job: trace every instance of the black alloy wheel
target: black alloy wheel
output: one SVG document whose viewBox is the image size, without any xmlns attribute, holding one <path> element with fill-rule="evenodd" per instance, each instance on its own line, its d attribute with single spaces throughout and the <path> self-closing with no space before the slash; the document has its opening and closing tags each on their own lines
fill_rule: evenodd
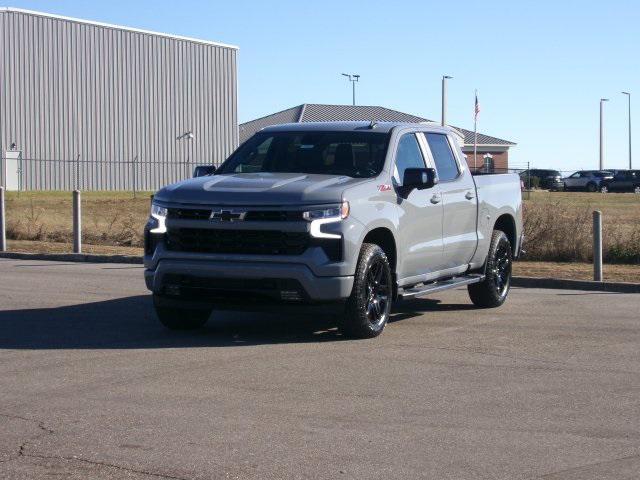
<svg viewBox="0 0 640 480">
<path fill-rule="evenodd" d="M 481 282 L 472 284 L 468 286 L 468 292 L 471 300 L 477 306 L 485 308 L 490 308 L 497 307 L 503 304 L 507 297 L 511 286 L 512 264 L 513 258 L 511 242 L 503 231 L 498 230 L 494 230 L 492 236 L 486 263 L 485 274 L 485 279 Z"/>
<path fill-rule="evenodd" d="M 356 338 L 372 338 L 378 336 L 384 329 L 389 319 L 393 297 L 393 277 L 389 261 L 387 256 L 379 245 L 366 243 L 362 245 L 354 278 L 354 282 L 351 294 L 347 301 L 344 314 L 340 324 L 340 329 L 345 336 Z"/>
<path fill-rule="evenodd" d="M 367 274 L 367 300 L 366 313 L 370 323 L 376 329 L 386 322 L 388 318 L 388 306 L 390 301 L 389 280 L 389 271 L 386 267 L 385 262 L 381 257 L 377 257 L 370 265 Z"/>
</svg>

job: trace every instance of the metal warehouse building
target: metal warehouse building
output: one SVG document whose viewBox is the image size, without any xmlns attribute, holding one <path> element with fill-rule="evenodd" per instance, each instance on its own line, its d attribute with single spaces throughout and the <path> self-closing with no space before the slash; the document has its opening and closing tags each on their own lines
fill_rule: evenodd
<svg viewBox="0 0 640 480">
<path fill-rule="evenodd" d="M 2 158 L 0 181 L 8 190 L 29 189 L 65 190 L 75 188 L 90 190 L 151 190 L 188 176 L 195 165 L 220 162 L 238 145 L 236 46 L 10 8 L 1 8 L 0 13 L 0 151 Z"/>
</svg>

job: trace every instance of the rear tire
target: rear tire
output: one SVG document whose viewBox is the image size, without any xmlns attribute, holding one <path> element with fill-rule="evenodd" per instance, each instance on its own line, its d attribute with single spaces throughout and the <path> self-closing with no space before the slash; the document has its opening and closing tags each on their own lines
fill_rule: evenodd
<svg viewBox="0 0 640 480">
<path fill-rule="evenodd" d="M 393 293 L 391 268 L 386 254 L 378 245 L 365 243 L 361 249 L 355 274 L 352 292 L 347 302 L 344 315 L 340 325 L 340 329 L 344 335 L 354 338 L 372 338 L 378 336 L 384 329 L 389 318 Z"/>
<path fill-rule="evenodd" d="M 165 327 L 171 330 L 194 330 L 200 328 L 206 324 L 212 312 L 211 308 L 203 309 L 184 308 L 176 307 L 170 307 L 158 305 L 158 299 L 154 294 L 154 307 L 159 320 Z"/>
<path fill-rule="evenodd" d="M 511 283 L 512 263 L 512 248 L 509 240 L 505 233 L 499 230 L 494 230 L 491 239 L 485 272 L 485 278 L 482 282 L 469 285 L 468 290 L 471 301 L 477 306 L 483 308 L 493 308 L 501 306 L 505 301 L 508 295 Z"/>
<path fill-rule="evenodd" d="M 592 193 L 597 191 L 597 187 L 595 183 L 588 183 L 586 187 L 586 189 L 588 192 L 592 192 Z"/>
</svg>

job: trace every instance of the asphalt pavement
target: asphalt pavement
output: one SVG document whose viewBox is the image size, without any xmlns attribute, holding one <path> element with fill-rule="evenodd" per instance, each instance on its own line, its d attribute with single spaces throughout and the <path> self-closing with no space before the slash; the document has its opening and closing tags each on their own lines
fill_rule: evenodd
<svg viewBox="0 0 640 480">
<path fill-rule="evenodd" d="M 640 470 L 640 294 L 514 288 L 507 303 L 499 309 L 481 310 L 472 307 L 464 288 L 400 305 L 382 336 L 372 340 L 343 340 L 329 317 L 246 313 L 214 313 L 204 330 L 179 334 L 164 330 L 155 318 L 139 265 L 91 264 L 0 259 L 0 478 L 143 479 L 535 479 L 638 479 Z"/>
</svg>

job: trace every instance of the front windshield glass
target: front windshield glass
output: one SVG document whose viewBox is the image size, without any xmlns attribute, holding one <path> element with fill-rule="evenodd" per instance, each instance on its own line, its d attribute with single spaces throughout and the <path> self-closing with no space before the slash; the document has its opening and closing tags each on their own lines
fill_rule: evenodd
<svg viewBox="0 0 640 480">
<path fill-rule="evenodd" d="M 383 167 L 390 134 L 378 132 L 362 132 L 346 131 L 342 132 L 266 132 L 257 134 L 246 142 L 218 169 L 217 174 L 268 172 L 275 173 L 298 173 L 336 175 L 342 175 L 352 177 L 373 177 L 380 173 Z"/>
</svg>

